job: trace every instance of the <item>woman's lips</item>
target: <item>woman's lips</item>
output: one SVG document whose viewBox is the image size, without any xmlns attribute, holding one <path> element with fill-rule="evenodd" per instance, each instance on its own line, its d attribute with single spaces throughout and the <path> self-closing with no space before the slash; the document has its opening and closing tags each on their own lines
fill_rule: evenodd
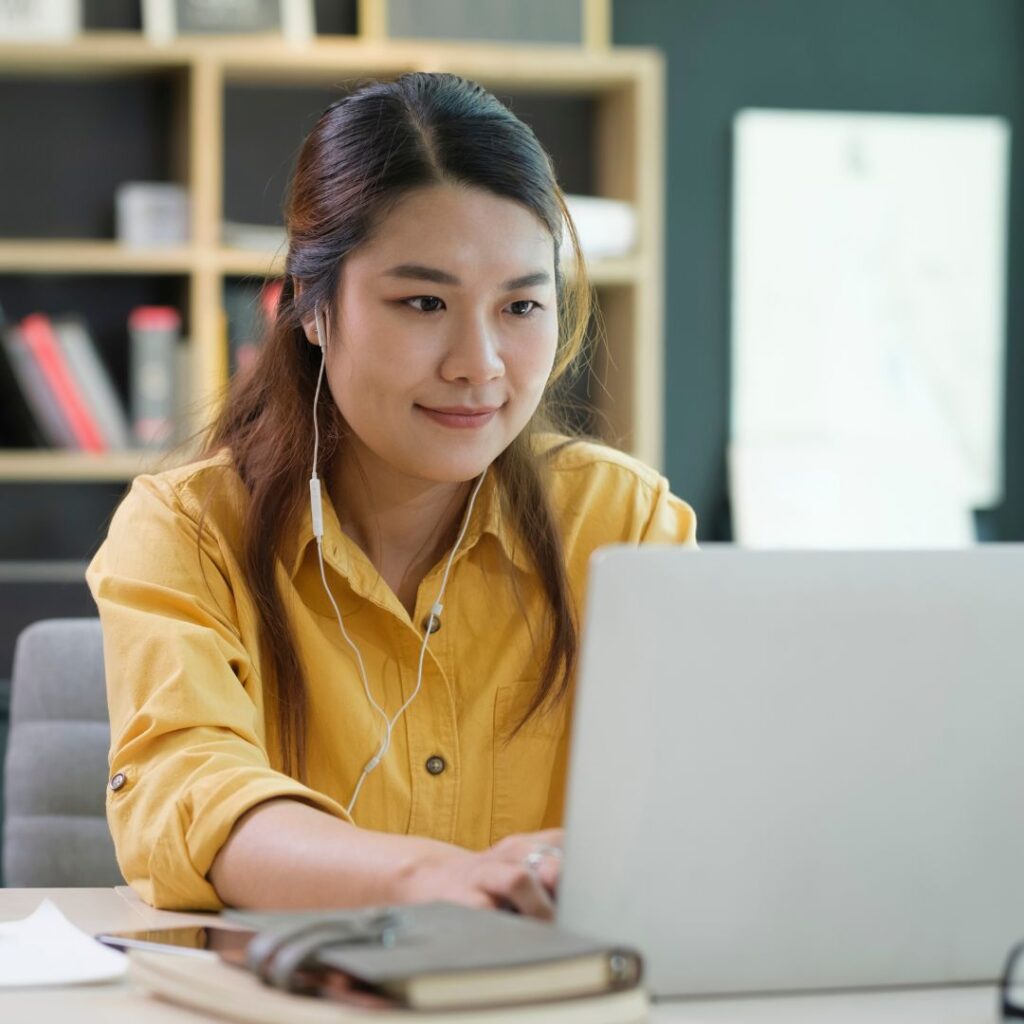
<svg viewBox="0 0 1024 1024">
<path fill-rule="evenodd" d="M 500 407 L 485 407 L 481 408 L 461 407 L 452 407 L 438 408 L 415 405 L 418 410 L 440 425 L 457 429 L 471 429 L 483 427 L 493 419 Z"/>
</svg>

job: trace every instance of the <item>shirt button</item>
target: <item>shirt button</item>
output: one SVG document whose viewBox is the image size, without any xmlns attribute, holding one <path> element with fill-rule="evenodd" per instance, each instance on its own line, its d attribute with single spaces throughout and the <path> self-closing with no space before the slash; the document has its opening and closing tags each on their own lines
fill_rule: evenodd
<svg viewBox="0 0 1024 1024">
<path fill-rule="evenodd" d="M 443 758 L 435 754 L 426 760 L 425 766 L 427 771 L 432 775 L 439 775 L 445 770 L 446 764 Z"/>
<path fill-rule="evenodd" d="M 439 631 L 441 627 L 441 619 L 435 616 L 433 619 L 429 613 L 422 621 L 422 628 L 433 634 Z"/>
<path fill-rule="evenodd" d="M 117 772 L 110 780 L 110 788 L 115 792 L 123 788 L 127 780 L 125 774 L 122 772 Z"/>
</svg>

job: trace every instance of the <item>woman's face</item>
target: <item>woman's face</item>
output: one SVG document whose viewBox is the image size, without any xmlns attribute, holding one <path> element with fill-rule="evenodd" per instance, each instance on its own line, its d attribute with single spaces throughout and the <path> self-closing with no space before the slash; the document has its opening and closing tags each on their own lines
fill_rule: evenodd
<svg viewBox="0 0 1024 1024">
<path fill-rule="evenodd" d="M 543 223 L 522 205 L 478 189 L 443 185 L 420 188 L 402 198 L 379 223 L 369 239 L 344 261 L 335 305 L 328 313 L 327 381 L 333 398 L 351 430 L 360 461 L 378 459 L 405 475 L 435 482 L 462 482 L 480 474 L 520 433 L 538 405 L 553 365 L 558 337 L 553 240 Z"/>
</svg>

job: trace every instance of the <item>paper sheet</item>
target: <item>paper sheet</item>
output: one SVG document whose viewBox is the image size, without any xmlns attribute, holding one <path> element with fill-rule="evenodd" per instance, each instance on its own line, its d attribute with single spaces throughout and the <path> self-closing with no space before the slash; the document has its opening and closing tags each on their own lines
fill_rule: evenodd
<svg viewBox="0 0 1024 1024">
<path fill-rule="evenodd" d="M 124 954 L 103 945 L 68 921 L 50 900 L 45 899 L 29 917 L 15 921 L 0 922 L 0 988 L 7 987 L 80 984 L 115 980 L 124 975 L 128 967 Z"/>
</svg>

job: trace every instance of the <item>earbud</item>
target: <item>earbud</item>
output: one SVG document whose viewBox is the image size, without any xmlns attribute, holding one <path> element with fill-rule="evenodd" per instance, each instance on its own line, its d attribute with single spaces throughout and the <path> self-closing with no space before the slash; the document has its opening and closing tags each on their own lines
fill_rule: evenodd
<svg viewBox="0 0 1024 1024">
<path fill-rule="evenodd" d="M 314 316 L 315 324 L 316 342 L 321 349 L 325 354 L 327 337 L 322 315 L 317 302 L 314 307 Z"/>
</svg>

